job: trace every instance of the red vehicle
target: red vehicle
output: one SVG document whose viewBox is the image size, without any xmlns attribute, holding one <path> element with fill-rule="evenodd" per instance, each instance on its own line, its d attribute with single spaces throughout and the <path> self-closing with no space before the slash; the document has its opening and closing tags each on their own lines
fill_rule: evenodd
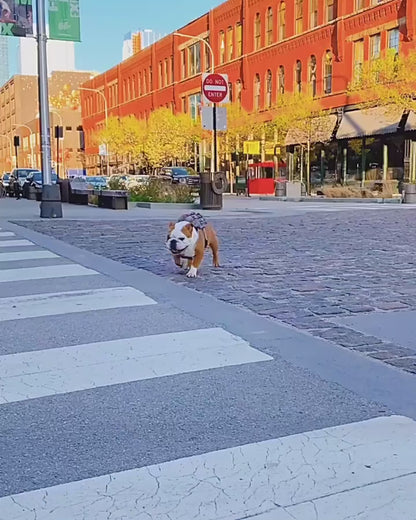
<svg viewBox="0 0 416 520">
<path fill-rule="evenodd" d="M 250 195 L 275 195 L 276 182 L 285 181 L 286 179 L 286 164 L 282 162 L 278 164 L 278 172 L 276 172 L 275 163 L 272 161 L 268 161 L 264 162 L 250 164 L 248 172 L 248 189 Z"/>
</svg>

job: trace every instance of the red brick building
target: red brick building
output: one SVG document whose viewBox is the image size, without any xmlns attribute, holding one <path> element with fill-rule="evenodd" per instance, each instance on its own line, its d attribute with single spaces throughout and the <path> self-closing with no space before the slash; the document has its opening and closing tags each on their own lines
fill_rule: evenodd
<svg viewBox="0 0 416 520">
<path fill-rule="evenodd" d="M 401 53 L 415 47 L 416 0 L 229 0 L 178 30 L 180 33 L 204 39 L 212 46 L 215 57 L 215 71 L 229 75 L 232 100 L 239 100 L 248 111 L 265 111 L 274 104 L 279 93 L 309 88 L 321 98 L 325 107 L 335 109 L 348 106 L 347 86 L 364 61 L 381 54 L 386 48 L 395 48 Z M 201 73 L 210 70 L 211 60 L 207 47 L 202 41 L 171 34 L 89 82 L 83 86 L 101 91 L 107 99 L 109 115 L 122 117 L 131 114 L 146 119 L 151 111 L 163 106 L 170 107 L 176 112 L 186 112 L 195 115 L 201 102 Z M 97 149 L 93 144 L 92 134 L 105 124 L 104 101 L 97 93 L 82 91 L 82 111 L 86 142 L 91 168 L 96 162 Z"/>
</svg>

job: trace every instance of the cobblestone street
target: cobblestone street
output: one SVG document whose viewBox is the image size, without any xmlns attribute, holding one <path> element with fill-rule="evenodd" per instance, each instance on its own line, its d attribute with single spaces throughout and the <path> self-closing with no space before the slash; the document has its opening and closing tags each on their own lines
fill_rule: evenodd
<svg viewBox="0 0 416 520">
<path fill-rule="evenodd" d="M 409 345 L 368 334 L 349 324 L 351 318 L 366 315 L 380 316 L 381 323 L 385 314 L 398 316 L 404 311 L 416 311 L 416 232 L 413 212 L 400 210 L 380 211 L 367 211 L 321 212 L 281 218 L 214 219 L 221 242 L 222 269 L 212 269 L 210 254 L 206 258 L 199 279 L 190 281 L 177 272 L 164 246 L 168 222 L 152 220 L 92 222 L 80 221 L 40 222 L 19 222 L 24 226 L 93 252 L 138 268 L 142 268 L 234 304 L 250 309 L 254 312 L 275 319 L 342 346 L 416 374 L 416 349 Z"/>
</svg>

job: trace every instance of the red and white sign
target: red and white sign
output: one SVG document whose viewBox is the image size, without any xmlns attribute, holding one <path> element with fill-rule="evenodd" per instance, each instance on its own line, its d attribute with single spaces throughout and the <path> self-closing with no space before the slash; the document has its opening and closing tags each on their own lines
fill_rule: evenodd
<svg viewBox="0 0 416 520">
<path fill-rule="evenodd" d="M 228 74 L 209 74 L 205 73 L 207 74 L 203 74 L 202 81 L 202 91 L 204 98 L 207 102 L 214 103 L 226 103 L 229 99 Z"/>
</svg>

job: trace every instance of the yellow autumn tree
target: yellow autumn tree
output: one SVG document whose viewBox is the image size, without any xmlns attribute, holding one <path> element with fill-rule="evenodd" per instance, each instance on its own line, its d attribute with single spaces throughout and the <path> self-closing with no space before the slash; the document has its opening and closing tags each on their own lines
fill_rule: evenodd
<svg viewBox="0 0 416 520">
<path fill-rule="evenodd" d="M 394 50 L 388 50 L 386 54 L 376 59 L 369 60 L 363 66 L 349 86 L 349 94 L 358 98 L 362 105 L 369 108 L 379 106 L 395 109 L 402 109 L 406 111 L 416 110 L 416 52 L 413 51 L 406 55 L 399 54 Z"/>
<path fill-rule="evenodd" d="M 191 158 L 193 151 L 193 144 L 199 141 L 200 137 L 199 127 L 188 115 L 184 114 L 174 115 L 169 108 L 161 108 L 151 113 L 149 118 L 147 128 L 147 134 L 144 146 L 146 156 L 149 164 L 155 167 L 159 167 L 169 165 L 175 162 L 186 162 Z"/>
<path fill-rule="evenodd" d="M 276 114 L 273 123 L 278 135 L 279 142 L 286 145 L 296 144 L 306 147 L 306 184 L 308 192 L 310 191 L 310 176 L 311 148 L 314 144 L 327 142 L 331 139 L 333 130 L 336 122 L 336 115 L 330 115 L 329 111 L 323 109 L 322 105 L 320 100 L 308 94 L 298 93 L 284 95 L 280 97 L 276 110 Z"/>
<path fill-rule="evenodd" d="M 247 140 L 252 139 L 260 139 L 264 130 L 262 123 L 258 121 L 256 115 L 248 113 L 239 103 L 230 103 L 226 105 L 227 111 L 227 131 L 221 133 L 220 144 L 220 151 L 224 152 L 227 151 L 230 153 L 235 152 L 242 151 L 242 143 Z"/>
</svg>

